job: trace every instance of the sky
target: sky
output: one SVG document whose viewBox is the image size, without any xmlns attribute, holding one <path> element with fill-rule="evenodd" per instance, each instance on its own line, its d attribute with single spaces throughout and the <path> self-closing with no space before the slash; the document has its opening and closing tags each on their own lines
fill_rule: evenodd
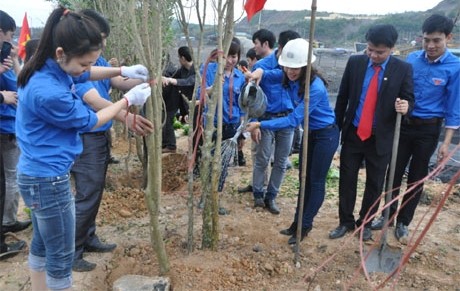
<svg viewBox="0 0 460 291">
<path fill-rule="evenodd" d="M 400 13 L 410 11 L 424 11 L 432 8 L 442 1 L 440 0 L 386 0 L 380 3 L 370 0 L 317 0 L 317 11 L 326 12 L 333 12 L 353 14 L 377 14 L 379 15 L 391 13 Z M 42 27 L 54 7 L 52 3 L 44 0 L 0 0 L 0 9 L 6 12 L 15 19 L 17 26 L 21 26 L 25 11 L 28 15 L 29 27 Z M 311 1 L 299 0 L 267 0 L 264 9 L 275 10 L 300 10 L 311 9 Z M 238 17 L 243 12 L 243 0 L 235 0 L 235 16 Z"/>
</svg>

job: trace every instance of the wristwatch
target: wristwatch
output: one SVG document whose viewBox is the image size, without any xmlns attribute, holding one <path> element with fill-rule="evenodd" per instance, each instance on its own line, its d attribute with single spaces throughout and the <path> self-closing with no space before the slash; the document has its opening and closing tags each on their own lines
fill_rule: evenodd
<svg viewBox="0 0 460 291">
<path fill-rule="evenodd" d="M 0 104 L 3 104 L 4 102 L 4 97 L 2 93 L 0 91 Z"/>
</svg>

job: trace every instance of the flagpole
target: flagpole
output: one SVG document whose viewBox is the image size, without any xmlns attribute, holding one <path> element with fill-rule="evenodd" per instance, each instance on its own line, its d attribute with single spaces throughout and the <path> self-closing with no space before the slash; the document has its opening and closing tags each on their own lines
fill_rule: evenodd
<svg viewBox="0 0 460 291">
<path fill-rule="evenodd" d="M 296 235 L 295 260 L 296 265 L 300 263 L 300 256 L 299 252 L 302 227 L 302 220 L 303 214 L 306 183 L 307 169 L 308 142 L 309 122 L 309 97 L 310 91 L 311 65 L 313 47 L 312 46 L 314 37 L 315 21 L 315 16 L 317 8 L 317 0 L 312 0 L 311 9 L 310 27 L 309 36 L 309 42 L 307 68 L 305 85 L 304 102 L 304 115 L 303 136 L 302 159 L 301 164 L 302 162 L 301 174 L 299 198 L 299 209 L 298 214 Z"/>
</svg>

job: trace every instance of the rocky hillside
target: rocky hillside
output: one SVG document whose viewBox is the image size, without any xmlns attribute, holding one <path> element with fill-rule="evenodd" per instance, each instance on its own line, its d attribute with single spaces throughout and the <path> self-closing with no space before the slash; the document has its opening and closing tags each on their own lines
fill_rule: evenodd
<svg viewBox="0 0 460 291">
<path fill-rule="evenodd" d="M 315 38 L 330 47 L 341 46 L 351 47 L 354 42 L 359 42 L 363 41 L 363 36 L 368 27 L 374 23 L 390 23 L 394 24 L 400 34 L 400 40 L 404 42 L 409 42 L 420 34 L 420 27 L 423 20 L 430 14 L 436 13 L 443 14 L 455 19 L 460 11 L 460 1 L 456 0 L 443 0 L 433 8 L 423 12 L 409 12 L 385 15 L 386 16 L 368 15 L 335 14 L 331 12 L 316 11 Z M 290 29 L 298 32 L 303 37 L 307 38 L 309 33 L 310 22 L 308 17 L 311 12 L 307 10 L 297 11 L 285 11 L 263 10 L 260 16 L 260 28 L 266 28 L 272 31 L 277 35 L 282 31 Z M 244 32 L 251 34 L 259 28 L 259 13 L 249 23 L 245 17 L 235 26 L 235 31 Z M 460 26 L 457 26 L 455 34 L 460 35 Z"/>
</svg>

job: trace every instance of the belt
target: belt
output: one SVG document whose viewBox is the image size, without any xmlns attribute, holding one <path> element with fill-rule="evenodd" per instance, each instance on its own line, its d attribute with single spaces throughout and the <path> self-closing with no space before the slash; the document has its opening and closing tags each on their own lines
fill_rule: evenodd
<svg viewBox="0 0 460 291">
<path fill-rule="evenodd" d="M 443 119 L 444 118 L 436 118 L 424 119 L 413 117 L 409 118 L 407 118 L 405 123 L 409 125 L 433 125 L 437 124 L 438 125 L 442 123 Z"/>
<path fill-rule="evenodd" d="M 266 120 L 275 117 L 275 118 L 284 117 L 290 114 L 292 111 L 289 110 L 287 111 L 276 113 L 271 113 L 267 112 L 262 115 L 259 119 L 260 120 Z"/>
<path fill-rule="evenodd" d="M 337 126 L 336 124 L 331 124 L 327 126 L 319 129 L 309 131 L 312 132 L 319 132 L 324 130 L 328 130 L 334 128 L 338 127 Z"/>
<path fill-rule="evenodd" d="M 106 131 L 99 131 L 95 132 L 90 132 L 82 133 L 82 135 L 89 135 L 102 136 L 106 134 Z"/>
</svg>

